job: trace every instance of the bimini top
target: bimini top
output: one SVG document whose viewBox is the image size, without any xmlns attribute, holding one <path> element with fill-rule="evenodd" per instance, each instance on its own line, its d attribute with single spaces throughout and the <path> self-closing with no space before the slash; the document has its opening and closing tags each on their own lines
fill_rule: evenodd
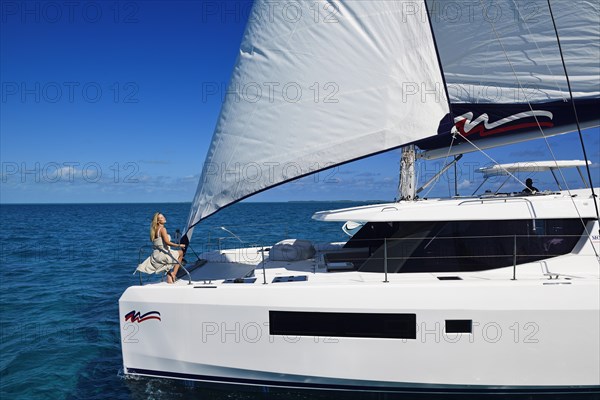
<svg viewBox="0 0 600 400">
<path fill-rule="evenodd" d="M 488 167 L 478 169 L 477 172 L 484 174 L 484 178 L 486 178 L 511 174 L 522 172 L 536 172 L 551 171 L 563 168 L 581 167 L 592 164 L 590 161 L 576 160 L 563 160 L 559 161 L 542 161 L 522 162 L 503 164 L 498 164 Z"/>
</svg>

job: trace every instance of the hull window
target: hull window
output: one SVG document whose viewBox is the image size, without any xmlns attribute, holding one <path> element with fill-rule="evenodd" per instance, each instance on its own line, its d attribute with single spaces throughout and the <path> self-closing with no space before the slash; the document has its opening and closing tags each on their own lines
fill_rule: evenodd
<svg viewBox="0 0 600 400">
<path fill-rule="evenodd" d="M 445 333 L 472 333 L 472 320 L 445 320 Z"/>
<path fill-rule="evenodd" d="M 269 311 L 269 326 L 271 335 L 331 337 L 353 337 L 376 338 L 405 339 L 416 339 L 416 314 L 390 314 L 356 313 L 305 312 L 304 312 Z"/>
</svg>

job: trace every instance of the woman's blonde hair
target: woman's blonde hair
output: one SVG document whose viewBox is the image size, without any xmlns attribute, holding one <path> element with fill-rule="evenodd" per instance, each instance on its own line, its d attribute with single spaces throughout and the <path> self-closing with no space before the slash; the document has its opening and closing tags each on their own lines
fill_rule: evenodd
<svg viewBox="0 0 600 400">
<path fill-rule="evenodd" d="M 150 230 L 150 240 L 152 241 L 155 239 L 157 230 L 158 228 L 158 218 L 161 214 L 160 212 L 156 212 L 153 217 L 152 220 Z"/>
</svg>

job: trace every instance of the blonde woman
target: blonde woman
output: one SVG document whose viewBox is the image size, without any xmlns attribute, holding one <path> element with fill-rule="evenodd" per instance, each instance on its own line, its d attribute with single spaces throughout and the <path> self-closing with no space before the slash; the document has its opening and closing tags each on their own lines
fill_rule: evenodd
<svg viewBox="0 0 600 400">
<path fill-rule="evenodd" d="M 183 253 L 182 249 L 186 248 L 184 244 L 179 244 L 171 242 L 171 237 L 167 232 L 165 225 L 167 221 L 166 217 L 161 212 L 156 212 L 153 217 L 150 229 L 150 238 L 153 244 L 154 249 L 150 259 L 151 264 L 157 269 L 167 269 L 167 282 L 171 284 L 175 282 L 177 272 L 183 259 Z M 178 247 L 180 250 L 171 249 L 171 247 Z M 170 268 L 172 265 L 172 271 Z"/>
</svg>

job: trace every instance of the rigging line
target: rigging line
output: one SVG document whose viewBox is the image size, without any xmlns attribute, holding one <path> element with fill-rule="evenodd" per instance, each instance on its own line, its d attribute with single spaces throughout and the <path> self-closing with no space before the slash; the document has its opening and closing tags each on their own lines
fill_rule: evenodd
<svg viewBox="0 0 600 400">
<path fill-rule="evenodd" d="M 520 17 L 523 21 L 526 28 L 530 36 L 533 36 L 528 23 L 521 13 L 517 1 L 513 0 L 513 4 Z M 540 48 L 537 41 L 534 40 L 533 42 L 543 59 L 547 59 L 546 58 L 543 52 Z M 559 85 L 557 80 L 555 81 L 556 87 L 558 92 L 560 93 L 564 100 L 566 100 L 565 95 Z M 546 60 L 545 64 L 550 76 L 554 77 L 555 75 L 551 70 L 549 65 Z"/>
<path fill-rule="evenodd" d="M 456 138 L 456 135 L 452 135 L 452 140 L 450 145 L 446 156 L 444 159 L 444 164 L 447 164 L 447 161 L 450 155 L 451 149 L 452 151 L 453 144 Z M 427 198 L 432 189 L 436 186 L 439 181 L 439 176 L 424 196 L 424 198 Z"/>
<path fill-rule="evenodd" d="M 493 21 L 491 21 L 490 24 L 498 42 L 502 48 L 502 50 L 510 67 L 519 87 L 523 93 L 527 102 L 527 104 L 532 112 L 534 111 L 528 96 L 524 88 L 512 62 L 511 62 L 503 42 L 500 40 L 500 36 Z M 571 195 L 571 191 L 567 182 L 564 175 L 558 165 L 554 152 L 551 147 L 547 137 L 538 119 L 537 115 L 533 112 L 533 118 L 534 118 L 540 132 L 540 134 L 544 140 L 549 151 L 556 166 L 562 178 L 568 193 Z M 483 7 L 483 0 L 479 0 L 479 4 Z M 575 206 L 575 202 L 573 202 L 573 206 Z M 522 183 L 520 180 L 516 179 Z"/>
<path fill-rule="evenodd" d="M 531 111 L 538 127 L 541 135 L 545 140 L 548 147 L 558 168 L 558 164 L 554 155 L 547 140 L 547 138 L 543 131 L 542 127 L 525 91 L 519 79 L 515 69 L 512 63 L 504 45 L 500 38 L 493 21 L 489 21 L 495 36 L 502 49 L 507 61 L 510 66 L 519 88 L 520 88 Z M 490 157 L 484 151 L 480 149 L 467 139 L 461 133 L 461 137 L 465 139 L 479 151 L 489 158 L 494 162 L 499 165 L 501 165 L 495 161 Z M 507 170 L 503 168 L 507 174 L 512 176 L 519 182 L 524 185 L 525 184 L 513 175 Z M 483 9 L 484 7 L 483 0 L 478 1 Z M 565 185 L 568 191 L 568 185 Z M 562 177 L 562 171 L 561 174 Z"/>
<path fill-rule="evenodd" d="M 474 143 L 471 141 L 465 136 L 458 132 L 458 136 L 459 135 L 472 146 L 478 151 L 488 158 L 493 163 L 501 167 L 506 173 L 508 175 L 513 178 L 517 181 L 524 186 L 526 186 L 524 182 L 523 182 L 513 174 L 507 169 L 505 168 L 484 150 L 480 148 Z"/>
<path fill-rule="evenodd" d="M 502 48 L 504 54 L 509 65 L 510 66 L 516 81 L 524 96 L 528 106 L 532 113 L 540 132 L 542 138 L 544 138 L 546 145 L 552 156 L 558 170 L 564 182 L 568 192 L 571 196 L 570 190 L 562 171 L 559 167 L 554 153 L 549 143 L 541 125 L 528 97 L 520 80 L 513 64 L 511 61 L 507 51 L 496 29 L 494 22 L 490 20 L 490 24 L 498 42 Z M 480 4 L 483 8 L 483 0 L 480 0 Z M 522 183 L 518 178 L 517 180 Z"/>
<path fill-rule="evenodd" d="M 489 59 L 486 56 L 484 59 L 484 66 L 483 64 L 481 79 L 479 79 L 479 86 L 476 97 L 474 92 L 473 95 L 473 100 L 475 104 L 479 104 L 481 102 L 479 101 L 483 96 L 483 89 L 484 85 L 483 85 L 486 75 L 485 73 L 487 69 Z M 489 51 L 492 45 L 492 41 L 490 39 L 489 42 L 486 48 L 486 52 L 489 53 Z"/>
<path fill-rule="evenodd" d="M 582 217 L 576 204 L 568 184 L 561 169 L 558 165 L 555 155 L 541 126 L 537 117 L 534 112 L 533 118 L 534 117 L 538 126 L 541 135 L 544 139 L 548 149 L 552 156 L 558 171 L 565 184 L 566 189 L 573 205 L 588 237 L 591 243 L 591 233 L 588 229 Z M 529 107 L 532 112 L 534 111 L 530 101 L 519 79 L 515 69 L 495 27 L 493 20 L 490 23 L 496 37 L 503 50 L 505 56 L 510 66 L 519 87 L 521 89 Z M 462 137 L 478 150 L 491 159 L 487 154 L 476 146 L 461 134 Z M 592 247 L 596 256 L 600 260 L 598 254 L 592 242 Z M 596 198 L 592 188 L 592 193 L 595 205 L 596 205 Z M 480 4 L 483 8 L 483 0 L 480 0 Z M 515 177 L 522 185 L 524 183 Z M 514 177 L 509 171 L 505 170 L 510 175 Z"/>
<path fill-rule="evenodd" d="M 534 117 L 538 126 L 541 135 L 544 139 L 547 147 L 552 156 L 558 171 L 562 178 L 574 208 L 585 230 L 589 240 L 591 241 L 591 233 L 588 229 L 582 217 L 576 204 L 566 179 L 561 169 L 558 165 L 556 157 L 541 126 L 537 117 L 534 112 L 533 118 Z M 534 111 L 530 101 L 520 81 L 515 69 L 495 27 L 494 21 L 490 22 L 490 23 L 497 39 L 503 50 L 505 56 L 511 68 L 520 89 L 521 89 L 529 107 L 532 112 Z M 595 247 L 592 242 L 592 247 L 597 258 L 599 258 Z M 595 195 L 592 191 L 593 198 L 595 202 Z M 483 7 L 483 1 L 480 0 L 480 3 Z M 472 144 L 476 148 L 480 151 L 482 151 Z M 517 180 L 523 184 L 518 178 Z M 485 152 L 482 153 L 487 156 Z"/>
<path fill-rule="evenodd" d="M 587 172 L 593 199 L 595 207 L 596 214 L 599 221 L 600 221 L 600 213 L 598 208 L 597 199 L 594 189 L 589 165 L 586 160 L 588 160 L 579 120 L 571 86 L 562 49 L 561 43 L 551 5 L 550 0 L 547 0 L 548 5 L 555 32 L 564 71 L 569 91 L 570 98 L 573 109 L 579 137 L 582 148 L 584 159 L 586 162 L 586 168 Z"/>
</svg>

